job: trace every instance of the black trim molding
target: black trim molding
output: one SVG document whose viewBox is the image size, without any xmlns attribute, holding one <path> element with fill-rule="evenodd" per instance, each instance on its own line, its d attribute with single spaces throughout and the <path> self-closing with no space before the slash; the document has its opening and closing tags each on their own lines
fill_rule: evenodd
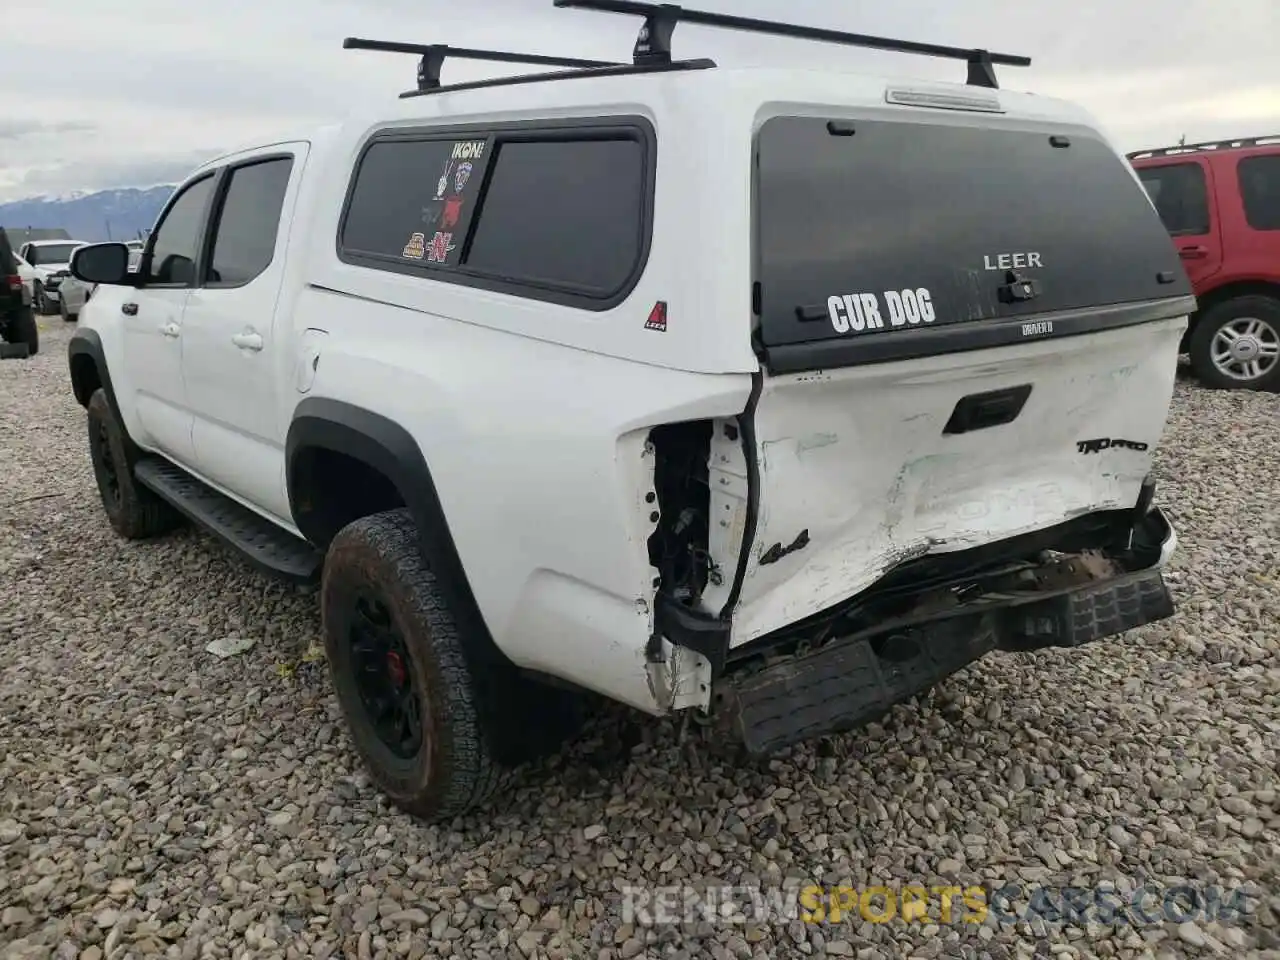
<svg viewBox="0 0 1280 960">
<path fill-rule="evenodd" d="M 443 525 L 443 516 L 425 460 L 416 442 L 405 429 L 387 418 L 362 408 L 336 400 L 312 397 L 303 399 L 297 407 L 286 437 L 286 480 L 291 511 L 295 523 L 306 538 L 322 549 L 327 547 L 326 537 L 318 536 L 314 525 L 308 522 L 306 505 L 300 499 L 299 453 L 307 448 L 322 449 L 345 455 L 370 466 L 391 481 L 421 529 Z M 437 543 L 442 532 L 452 548 L 447 529 L 432 531 Z"/>
<path fill-rule="evenodd" d="M 981 321 L 952 323 L 932 328 L 918 328 L 853 338 L 824 340 L 759 348 L 766 370 L 774 375 L 912 359 L 1093 333 L 1191 315 L 1196 309 L 1196 297 L 1172 298 Z M 1026 334 L 1023 329 L 1042 329 L 1042 333 Z"/>
<path fill-rule="evenodd" d="M 91 359 L 95 368 L 98 382 L 104 390 L 111 409 L 124 429 L 124 423 L 122 419 L 99 335 L 95 330 L 88 328 L 80 328 L 71 336 L 67 349 L 73 391 L 77 401 L 83 407 L 87 407 L 91 398 L 92 390 L 87 389 L 82 378 L 77 375 L 77 357 L 87 357 Z"/>
</svg>

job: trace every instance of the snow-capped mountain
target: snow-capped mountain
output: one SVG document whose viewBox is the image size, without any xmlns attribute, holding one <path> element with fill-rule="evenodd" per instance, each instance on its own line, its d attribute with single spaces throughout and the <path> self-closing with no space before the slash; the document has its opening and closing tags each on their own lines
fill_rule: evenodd
<svg viewBox="0 0 1280 960">
<path fill-rule="evenodd" d="M 174 189 L 173 184 L 144 188 L 118 188 L 89 193 L 78 192 L 58 197 L 36 197 L 0 204 L 0 223 L 20 242 L 23 228 L 63 228 L 73 239 L 91 242 L 112 239 L 118 240 L 133 239 L 152 227 L 163 205 Z"/>
</svg>

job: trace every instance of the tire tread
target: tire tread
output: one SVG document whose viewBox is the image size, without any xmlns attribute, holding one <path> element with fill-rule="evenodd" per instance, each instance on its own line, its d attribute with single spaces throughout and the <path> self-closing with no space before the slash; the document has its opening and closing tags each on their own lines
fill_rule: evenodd
<svg viewBox="0 0 1280 960">
<path fill-rule="evenodd" d="M 114 413 L 103 388 L 97 388 L 92 395 L 86 412 L 92 456 L 96 421 L 105 419 L 109 443 L 121 491 L 121 507 L 117 516 L 107 510 L 108 518 L 114 530 L 125 539 L 134 540 L 147 539 L 167 533 L 181 524 L 181 517 L 171 506 L 137 482 L 133 475 L 132 464 L 123 428 Z M 100 495 L 104 493 L 99 480 Z"/>
<path fill-rule="evenodd" d="M 419 533 L 408 510 L 399 509 L 366 517 L 349 524 L 336 536 L 330 553 L 355 540 L 372 549 L 389 567 L 411 609 L 408 613 L 425 628 L 426 637 L 410 638 L 411 654 L 425 658 L 428 670 L 436 675 L 438 692 L 443 692 L 445 701 L 437 711 L 449 728 L 436 744 L 441 756 L 435 767 L 443 782 L 417 796 L 396 796 L 389 791 L 356 738 L 356 744 L 378 784 L 404 810 L 419 817 L 444 820 L 462 814 L 484 803 L 498 790 L 506 773 L 490 748 L 483 720 L 482 696 L 467 661 L 463 635 L 439 581 L 429 568 L 419 546 Z M 324 580 L 338 574 L 326 563 Z"/>
</svg>

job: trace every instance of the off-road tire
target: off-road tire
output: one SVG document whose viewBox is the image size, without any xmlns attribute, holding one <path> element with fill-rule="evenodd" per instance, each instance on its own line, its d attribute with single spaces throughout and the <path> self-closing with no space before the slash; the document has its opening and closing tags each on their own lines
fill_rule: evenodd
<svg viewBox="0 0 1280 960">
<path fill-rule="evenodd" d="M 131 540 L 150 538 L 170 531 L 182 522 L 182 518 L 172 507 L 136 481 L 132 468 L 133 460 L 123 427 L 112 410 L 104 389 L 99 388 L 92 394 L 87 410 L 87 424 L 91 460 L 103 505 L 110 524 L 117 534 Z"/>
<path fill-rule="evenodd" d="M 1206 386 L 1219 389 L 1244 389 L 1265 390 L 1280 389 L 1280 362 L 1276 362 L 1260 377 L 1250 380 L 1232 378 L 1218 369 L 1212 359 L 1213 344 L 1218 331 L 1228 324 L 1245 317 L 1260 319 L 1274 331 L 1280 332 L 1280 299 L 1262 295 L 1251 295 L 1232 298 L 1210 307 L 1197 321 L 1190 337 L 1189 353 L 1192 366 L 1198 380 Z"/>
<path fill-rule="evenodd" d="M 18 311 L 11 321 L 6 336 L 8 342 L 14 344 L 26 344 L 29 356 L 37 355 L 39 348 L 39 332 L 35 315 L 32 309 L 28 307 Z"/>
<path fill-rule="evenodd" d="M 443 583 L 432 573 L 420 549 L 418 532 L 407 509 L 365 516 L 342 529 L 328 547 L 321 584 L 321 611 L 326 652 L 338 700 L 356 748 L 374 782 L 394 804 L 412 815 L 433 820 L 449 819 L 484 803 L 495 791 L 503 777 L 503 767 L 491 749 L 485 716 L 484 693 L 476 682 L 464 648 L 465 640 Z M 379 735 L 357 685 L 351 637 L 358 621 L 357 604 L 359 597 L 374 597 L 384 608 L 409 657 L 404 672 L 420 705 L 421 743 L 412 757 L 399 758 Z"/>
</svg>

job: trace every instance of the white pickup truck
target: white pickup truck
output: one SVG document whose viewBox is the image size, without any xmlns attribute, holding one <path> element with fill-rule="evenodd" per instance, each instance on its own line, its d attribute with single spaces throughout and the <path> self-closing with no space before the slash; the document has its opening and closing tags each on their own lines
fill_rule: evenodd
<svg viewBox="0 0 1280 960">
<path fill-rule="evenodd" d="M 18 252 L 31 271 L 33 306 L 42 314 L 58 312 L 61 300 L 60 286 L 69 275 L 69 266 L 73 253 L 84 244 L 78 241 L 58 240 L 38 240 L 25 242 Z"/>
<path fill-rule="evenodd" d="M 327 657 L 354 743 L 378 785 L 401 807 L 426 816 L 450 816 L 479 802 L 533 736 L 558 729 L 576 690 L 592 691 L 656 716 L 692 709 L 723 723 L 755 754 L 859 725 L 991 651 L 1079 645 L 1169 616 L 1174 608 L 1160 571 L 1177 542 L 1148 477 L 1173 391 L 1178 345 L 1194 301 L 1174 246 L 1128 164 L 1085 112 L 1062 101 L 1000 90 L 992 66 L 1019 58 L 826 32 L 811 39 L 967 60 L 968 83 L 948 84 L 806 70 L 728 69 L 669 56 L 677 21 L 796 36 L 797 27 L 618 0 L 557 0 L 647 18 L 632 58 L 618 64 L 355 40 L 348 46 L 421 53 L 418 89 L 362 118 L 210 160 L 180 185 L 155 226 L 136 275 L 120 243 L 79 249 L 71 270 L 99 286 L 70 345 L 71 384 L 88 413 L 90 451 L 109 522 L 125 538 L 156 536 L 184 516 L 215 532 L 272 573 L 319 582 Z M 543 73 L 449 86 L 438 81 L 445 56 L 514 60 L 553 67 Z"/>
</svg>

